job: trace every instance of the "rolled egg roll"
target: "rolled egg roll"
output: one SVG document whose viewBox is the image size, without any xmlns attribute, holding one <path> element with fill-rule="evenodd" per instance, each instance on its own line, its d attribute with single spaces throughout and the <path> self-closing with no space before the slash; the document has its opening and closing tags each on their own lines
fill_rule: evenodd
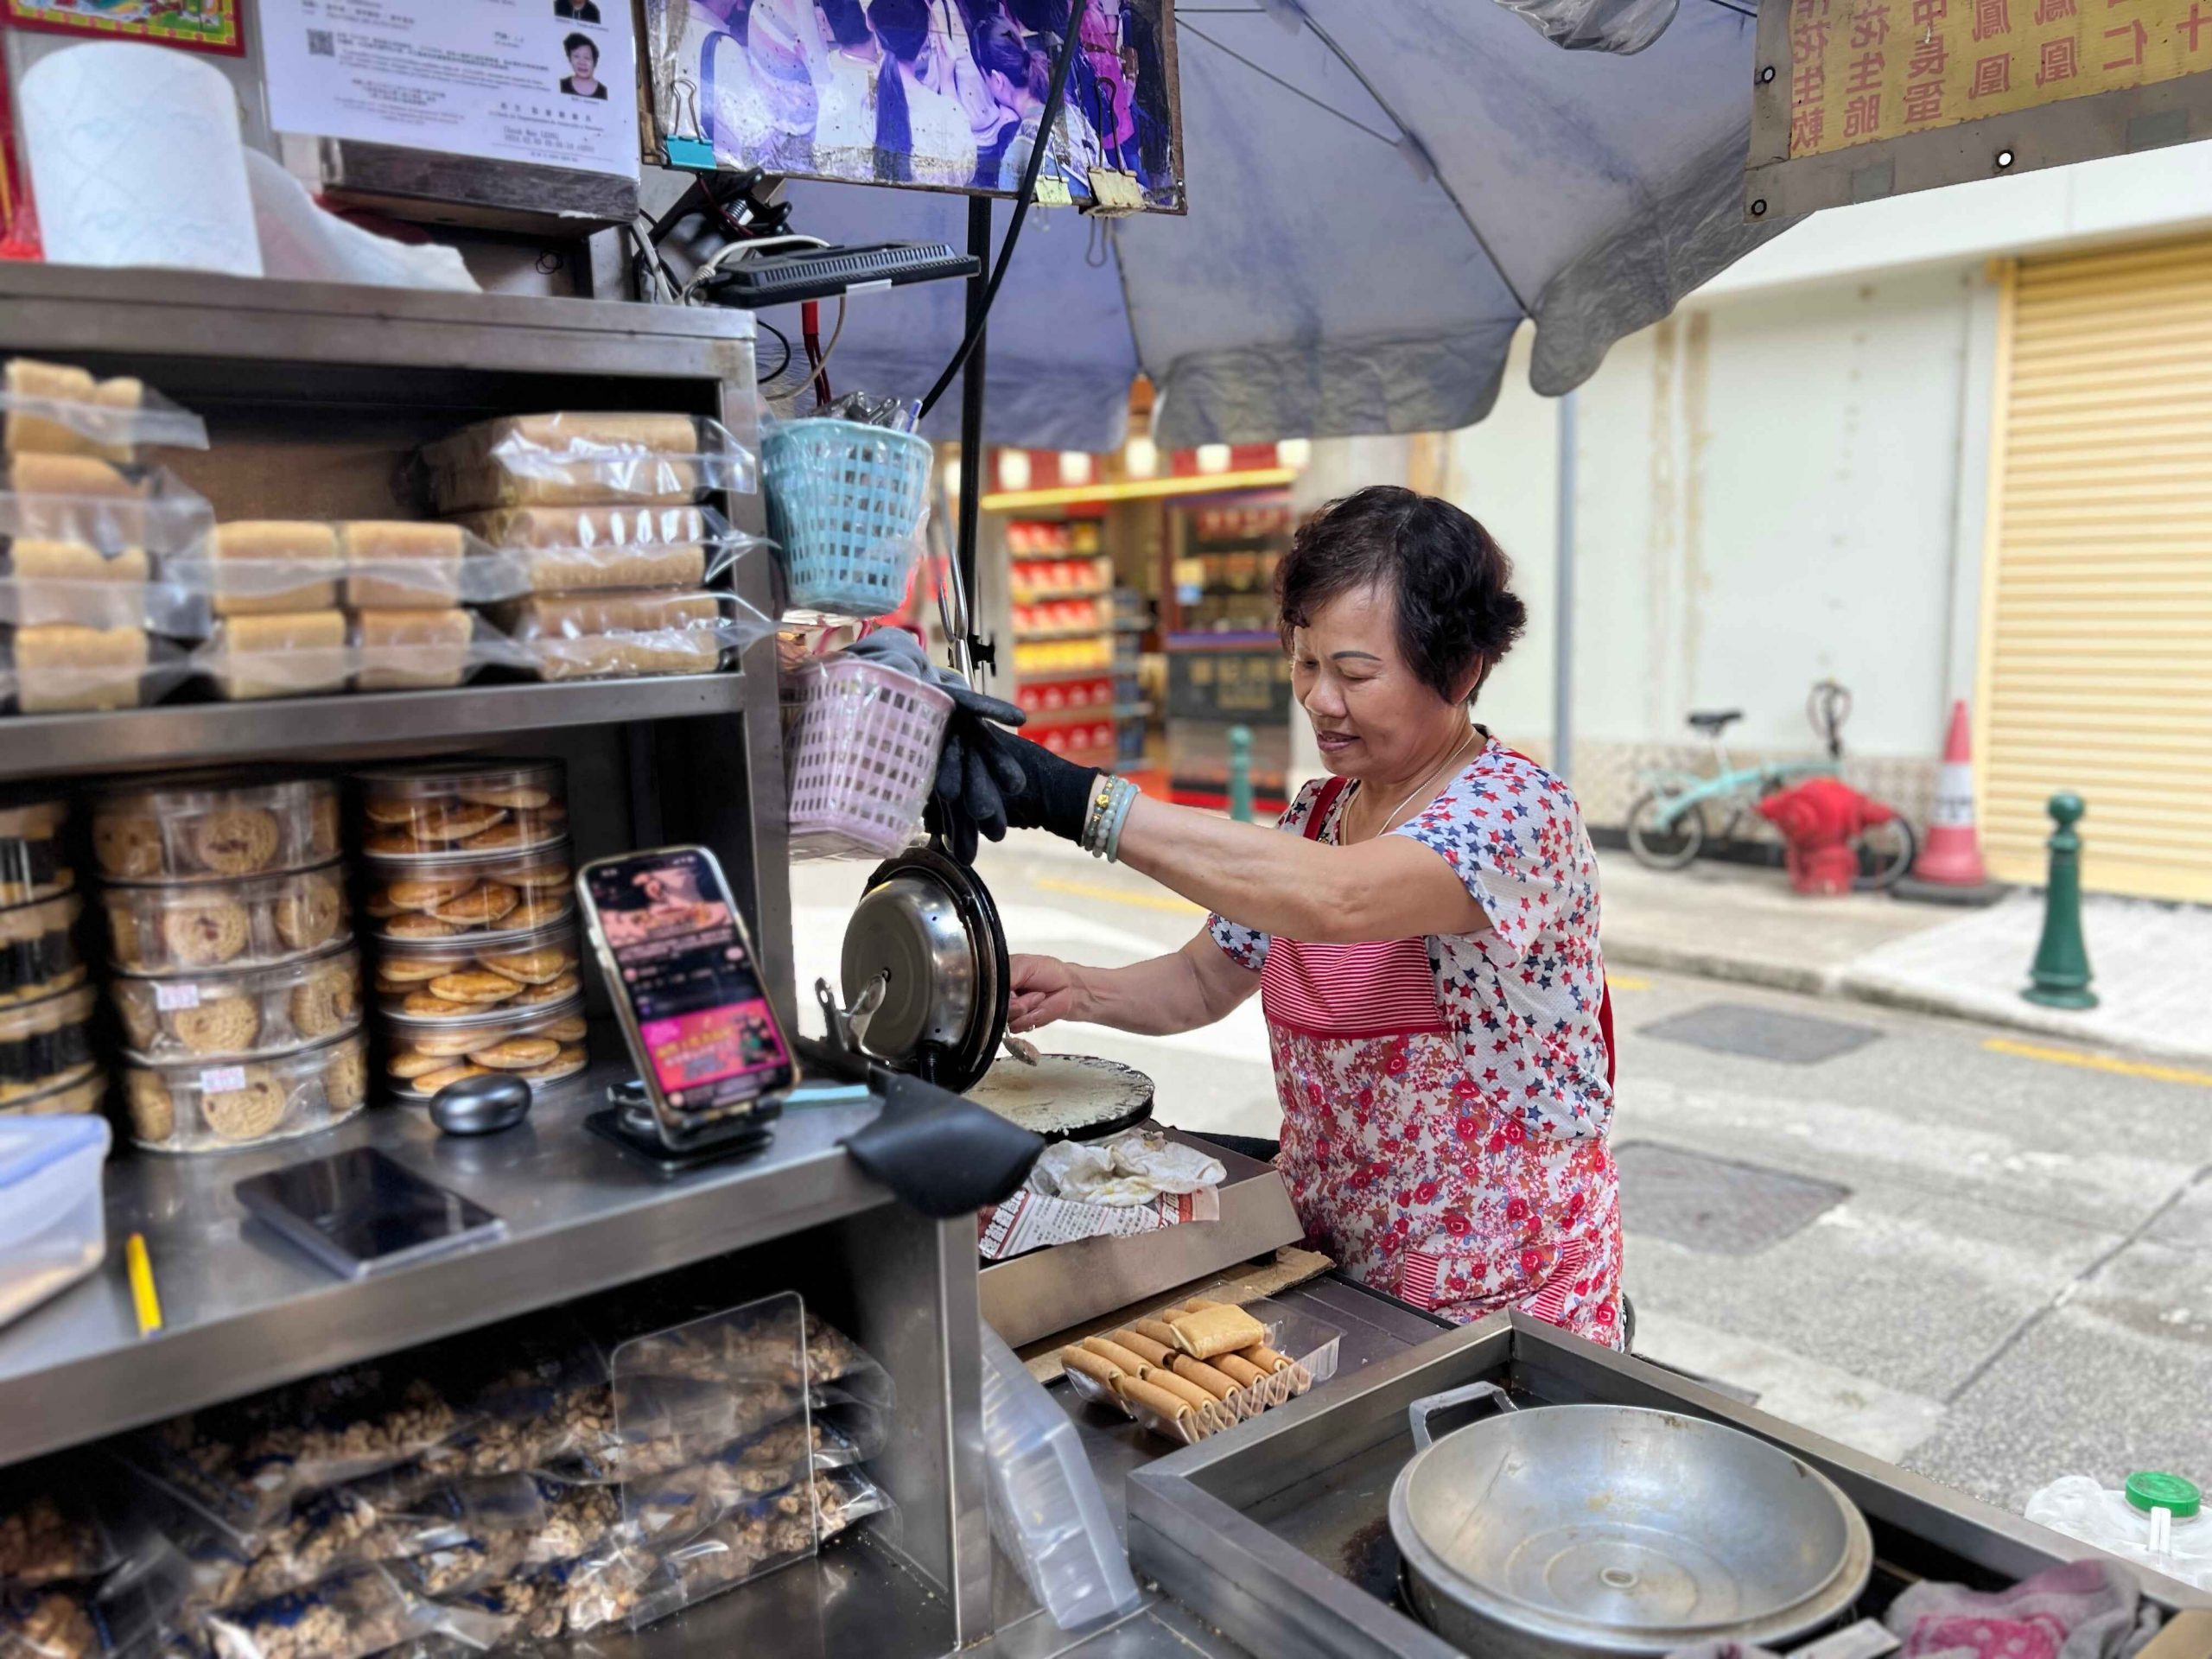
<svg viewBox="0 0 2212 1659">
<path fill-rule="evenodd" d="M 1126 1375 L 1125 1370 L 1110 1359 L 1079 1347 L 1072 1346 L 1062 1351 L 1060 1357 L 1064 1365 L 1069 1370 L 1079 1372 L 1111 1389 L 1116 1380 Z"/>
<path fill-rule="evenodd" d="M 1175 1352 L 1171 1347 L 1132 1330 L 1123 1330 L 1113 1333 L 1111 1340 L 1142 1358 L 1149 1365 L 1172 1368 L 1171 1363 Z"/>
<path fill-rule="evenodd" d="M 1171 1350 L 1179 1348 L 1172 1326 L 1160 1319 L 1147 1319 L 1135 1321 L 1131 1328 L 1142 1336 Z"/>
<path fill-rule="evenodd" d="M 1203 1411 L 1217 1404 L 1215 1396 L 1198 1384 L 1166 1369 L 1148 1368 L 1144 1373 L 1141 1381 L 1166 1390 L 1187 1402 L 1194 1410 Z"/>
<path fill-rule="evenodd" d="M 1211 1364 L 1179 1355 L 1173 1359 L 1171 1369 L 1176 1376 L 1196 1384 L 1217 1401 L 1226 1400 L 1235 1394 L 1239 1385 L 1230 1377 Z"/>
<path fill-rule="evenodd" d="M 1151 1368 L 1141 1357 L 1106 1338 L 1094 1337 L 1084 1340 L 1081 1347 L 1095 1356 L 1107 1360 L 1123 1371 L 1133 1376 L 1144 1377 Z"/>
<path fill-rule="evenodd" d="M 1179 1395 L 1141 1379 L 1125 1375 L 1116 1382 L 1116 1390 L 1125 1401 L 1147 1409 L 1170 1425 L 1177 1425 L 1185 1420 L 1198 1421 L 1198 1408 Z"/>
</svg>

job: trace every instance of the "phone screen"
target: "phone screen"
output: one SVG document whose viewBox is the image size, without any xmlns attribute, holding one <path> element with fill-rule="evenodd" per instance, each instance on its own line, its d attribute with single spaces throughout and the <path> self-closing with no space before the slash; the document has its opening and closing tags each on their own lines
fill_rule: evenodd
<svg viewBox="0 0 2212 1659">
<path fill-rule="evenodd" d="M 620 994 L 630 1002 L 645 1064 L 670 1109 L 687 1113 L 719 1111 L 791 1084 L 792 1061 L 715 868 L 697 849 L 678 849 L 594 864 L 584 874 Z"/>
</svg>

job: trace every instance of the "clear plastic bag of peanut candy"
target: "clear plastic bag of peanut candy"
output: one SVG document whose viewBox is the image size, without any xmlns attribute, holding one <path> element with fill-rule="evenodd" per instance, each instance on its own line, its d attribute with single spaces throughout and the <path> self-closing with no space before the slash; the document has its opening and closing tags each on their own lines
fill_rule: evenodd
<svg viewBox="0 0 2212 1659">
<path fill-rule="evenodd" d="M 800 1341 L 803 1307 L 796 1294 L 786 1293 L 620 1344 L 611 1356 L 616 1441 L 599 1456 L 615 1478 L 629 1480 L 666 1472 L 699 1461 L 773 1424 L 804 1414 L 806 1405 L 804 1352 Z"/>
<path fill-rule="evenodd" d="M 376 1567 L 364 1567 L 325 1579 L 311 1587 L 208 1615 L 202 1628 L 216 1659 L 364 1659 L 435 1629 L 435 1613 L 403 1591 L 390 1575 Z"/>
<path fill-rule="evenodd" d="M 510 1544 L 520 1558 L 521 1541 L 546 1523 L 546 1509 L 535 1482 L 526 1475 L 466 1478 L 422 1487 L 373 1480 L 310 1496 L 273 1533 L 245 1575 L 238 1599 L 255 1601 L 312 1585 L 336 1572 L 359 1565 L 405 1563 L 449 1556 L 442 1570 L 460 1573 L 463 1556 L 486 1562 Z"/>
<path fill-rule="evenodd" d="M 603 1630 L 620 1629 L 630 1624 L 642 1592 L 658 1571 L 658 1559 L 642 1550 L 615 1541 L 593 1555 L 532 1568 L 511 1579 L 482 1586 L 443 1604 L 450 1609 L 504 1622 L 508 1627 L 507 1643 L 519 1646 L 534 1646 Z"/>
<path fill-rule="evenodd" d="M 54 1585 L 41 1588 L 0 1593 L 0 1659 L 100 1659 L 105 1650 L 82 1589 L 73 1585 Z"/>
<path fill-rule="evenodd" d="M 351 1366 L 239 1402 L 180 1417 L 132 1436 L 118 1449 L 128 1463 L 165 1484 L 243 1540 L 255 1543 L 303 1496 L 412 1462 L 467 1430 L 473 1421 L 431 1382 L 372 1363 Z"/>
<path fill-rule="evenodd" d="M 754 1501 L 796 1485 L 806 1479 L 821 1442 L 819 1433 L 803 1417 L 795 1417 L 741 1440 L 697 1463 L 664 1474 L 628 1481 L 620 1490 L 629 1535 L 663 1549 L 709 1529 Z"/>
<path fill-rule="evenodd" d="M 436 1477 L 527 1473 L 552 1466 L 583 1450 L 607 1445 L 613 1434 L 613 1410 L 607 1359 L 600 1347 L 573 1319 L 559 1315 L 505 1324 L 478 1334 L 464 1351 L 456 1349 L 445 1382 L 455 1398 L 464 1401 L 468 1426 L 419 1459 L 420 1472 Z"/>
<path fill-rule="evenodd" d="M 118 1550 L 107 1522 L 111 1506 L 82 1473 L 56 1461 L 49 1460 L 0 1473 L 0 1594 L 34 1589 L 51 1584 L 97 1578 L 118 1563 Z"/>
<path fill-rule="evenodd" d="M 141 448 L 164 447 L 206 450 L 209 442 L 204 421 L 132 376 L 98 378 L 79 366 L 16 356 L 0 366 L 0 452 L 10 457 L 24 454 L 93 457 L 113 462 L 131 462 Z"/>
<path fill-rule="evenodd" d="M 888 1497 L 855 1471 L 846 1471 L 751 1501 L 682 1544 L 660 1553 L 661 1568 L 638 1599 L 631 1617 L 632 1628 L 640 1628 L 813 1554 L 868 1515 L 896 1515 Z"/>
<path fill-rule="evenodd" d="M 796 1293 L 785 1293 L 718 1312 L 672 1309 L 670 1326 L 622 1344 L 619 1353 L 622 1368 L 635 1373 L 652 1372 L 700 1380 L 771 1380 L 793 1386 L 838 1383 L 855 1397 L 891 1403 L 892 1389 L 888 1374 L 843 1332 L 809 1308 Z"/>
<path fill-rule="evenodd" d="M 509 507 L 464 515 L 458 523 L 489 547 L 485 567 L 498 581 L 478 580 L 479 602 L 546 594 L 578 594 L 613 589 L 698 589 L 714 584 L 750 550 L 766 543 L 737 531 L 713 507 L 696 505 L 617 505 Z"/>
<path fill-rule="evenodd" d="M 713 421 L 677 415 L 626 412 L 562 411 L 485 421 L 425 448 L 421 456 L 435 510 L 445 515 L 505 507 L 595 504 L 676 505 L 692 502 L 714 491 L 752 492 L 755 486 L 754 458 L 730 431 Z"/>
</svg>

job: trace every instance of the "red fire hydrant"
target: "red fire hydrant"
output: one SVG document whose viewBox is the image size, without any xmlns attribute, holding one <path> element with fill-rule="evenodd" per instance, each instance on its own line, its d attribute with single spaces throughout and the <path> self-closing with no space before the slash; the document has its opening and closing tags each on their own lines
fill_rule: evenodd
<svg viewBox="0 0 2212 1659">
<path fill-rule="evenodd" d="M 1859 871 L 1856 839 L 1868 826 L 1889 822 L 1896 817 L 1893 810 L 1832 777 L 1815 777 L 1758 802 L 1759 814 L 1775 824 L 1785 841 L 1787 866 L 1794 890 L 1811 896 L 1849 893 Z"/>
</svg>

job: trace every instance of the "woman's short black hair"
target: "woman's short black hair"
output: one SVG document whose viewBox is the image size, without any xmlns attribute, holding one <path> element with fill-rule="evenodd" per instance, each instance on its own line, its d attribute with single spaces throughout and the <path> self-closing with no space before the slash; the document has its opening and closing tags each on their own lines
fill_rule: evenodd
<svg viewBox="0 0 2212 1659">
<path fill-rule="evenodd" d="M 1449 502 L 1400 487 L 1375 486 L 1330 503 L 1301 526 L 1276 571 L 1275 587 L 1283 646 L 1289 651 L 1294 631 L 1339 596 L 1373 585 L 1395 599 L 1400 653 L 1421 680 L 1448 701 L 1471 670 L 1479 664 L 1475 690 L 1526 628 L 1526 607 L 1510 590 L 1511 564 L 1504 551 L 1474 518 Z"/>
<path fill-rule="evenodd" d="M 600 53 L 595 42 L 588 36 L 577 31 L 568 35 L 563 42 L 563 57 L 570 55 L 580 47 L 590 49 L 594 65 L 599 60 Z"/>
</svg>

